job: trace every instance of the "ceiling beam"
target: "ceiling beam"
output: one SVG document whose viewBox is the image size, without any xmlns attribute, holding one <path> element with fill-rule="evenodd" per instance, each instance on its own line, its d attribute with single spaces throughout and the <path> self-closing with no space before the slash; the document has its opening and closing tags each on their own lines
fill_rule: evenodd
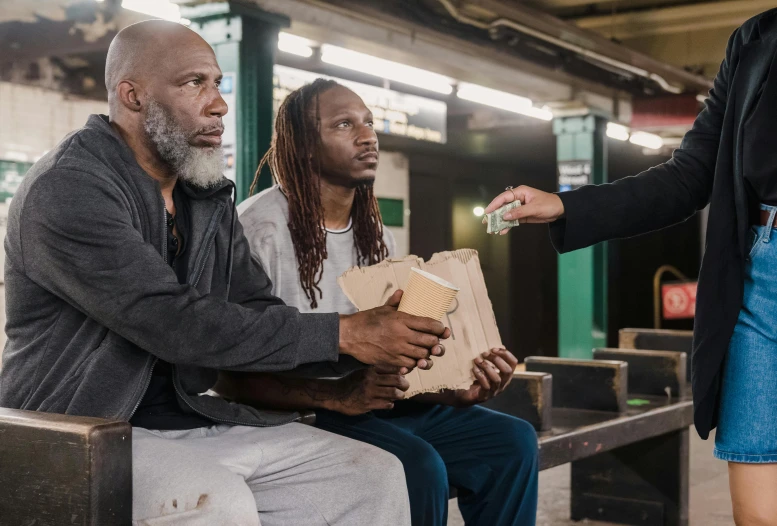
<svg viewBox="0 0 777 526">
<path fill-rule="evenodd" d="M 543 12 L 503 0 L 466 0 L 465 6 L 470 6 L 489 11 L 496 17 L 501 17 L 527 26 L 535 30 L 576 45 L 581 46 L 588 50 L 661 76 L 670 83 L 684 85 L 689 91 L 706 92 L 712 84 L 706 79 L 663 62 L 656 60 L 649 56 L 632 50 L 590 31 L 583 30 L 570 23 Z"/>
<path fill-rule="evenodd" d="M 729 0 L 721 2 L 711 2 L 641 11 L 578 18 L 574 20 L 578 27 L 595 31 L 605 36 L 622 40 L 651 35 L 657 35 L 722 28 L 727 27 L 735 28 L 751 17 L 774 6 L 774 0 L 751 0 L 747 2 Z"/>
</svg>

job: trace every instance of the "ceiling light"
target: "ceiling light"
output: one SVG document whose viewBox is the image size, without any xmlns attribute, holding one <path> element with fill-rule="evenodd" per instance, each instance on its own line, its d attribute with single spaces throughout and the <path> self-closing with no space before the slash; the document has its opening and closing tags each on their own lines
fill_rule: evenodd
<svg viewBox="0 0 777 526">
<path fill-rule="evenodd" d="M 478 206 L 473 209 L 473 214 L 477 217 L 481 217 L 484 215 L 485 211 L 484 207 Z"/>
<path fill-rule="evenodd" d="M 123 0 L 122 5 L 123 8 L 171 21 L 179 22 L 181 18 L 180 13 L 180 7 L 168 0 Z"/>
<path fill-rule="evenodd" d="M 608 122 L 607 125 L 606 133 L 608 137 L 621 141 L 625 141 L 629 140 L 630 135 L 628 127 L 612 122 Z"/>
<path fill-rule="evenodd" d="M 169 0 L 123 0 L 121 6 L 125 9 L 148 15 L 153 17 L 181 23 L 188 26 L 192 22 L 181 18 L 180 13 L 180 7 Z M 104 0 L 94 0 L 101 4 Z"/>
<path fill-rule="evenodd" d="M 642 132 L 633 132 L 629 140 L 632 143 L 650 149 L 657 150 L 663 147 L 664 143 L 661 137 L 650 133 Z"/>
<path fill-rule="evenodd" d="M 340 47 L 323 44 L 321 60 L 325 63 L 350 69 L 356 71 L 443 94 L 449 94 L 453 92 L 452 81 L 449 77 L 421 69 L 372 56 Z"/>
<path fill-rule="evenodd" d="M 459 83 L 457 92 L 457 96 L 462 99 L 490 106 L 496 108 L 548 121 L 552 119 L 553 115 L 551 111 L 545 107 L 539 108 L 534 107 L 531 99 L 481 86 L 467 83 Z"/>
<path fill-rule="evenodd" d="M 308 40 L 298 36 L 282 32 L 278 36 L 278 49 L 284 52 L 307 58 L 313 56 L 313 50 Z"/>
</svg>

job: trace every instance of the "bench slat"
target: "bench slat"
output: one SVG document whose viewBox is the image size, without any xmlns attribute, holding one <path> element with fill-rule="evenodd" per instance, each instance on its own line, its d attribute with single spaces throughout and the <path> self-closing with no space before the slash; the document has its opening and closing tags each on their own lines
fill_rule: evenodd
<svg viewBox="0 0 777 526">
<path fill-rule="evenodd" d="M 622 412 L 627 409 L 628 367 L 625 362 L 600 360 L 582 360 L 547 357 L 529 357 L 525 359 L 526 371 L 550 373 L 553 377 L 552 386 L 553 407 L 559 407 L 594 410 Z"/>
<path fill-rule="evenodd" d="M 620 360 L 628 363 L 628 393 L 659 395 L 665 394 L 667 386 L 673 396 L 678 396 L 686 391 L 687 363 L 687 356 L 686 352 L 623 349 L 604 349 L 594 349 L 593 356 L 595 360 Z"/>
<path fill-rule="evenodd" d="M 540 438 L 540 469 L 542 470 L 585 458 L 629 444 L 685 428 L 693 424 L 693 405 L 691 400 L 685 400 L 641 411 L 635 411 L 611 419 L 612 413 L 598 412 L 590 418 L 590 422 L 582 427 L 559 431 L 550 436 Z M 554 409 L 554 421 L 556 426 L 570 420 L 579 425 L 580 419 L 576 418 L 582 411 L 567 409 Z"/>
</svg>

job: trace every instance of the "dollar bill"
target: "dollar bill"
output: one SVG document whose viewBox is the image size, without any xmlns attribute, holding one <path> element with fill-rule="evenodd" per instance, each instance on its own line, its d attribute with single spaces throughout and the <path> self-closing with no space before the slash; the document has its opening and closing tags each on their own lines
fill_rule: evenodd
<svg viewBox="0 0 777 526">
<path fill-rule="evenodd" d="M 503 218 L 504 214 L 512 210 L 520 207 L 521 205 L 520 201 L 514 201 L 506 205 L 491 213 L 486 215 L 487 233 L 498 233 L 503 230 L 512 228 L 518 226 L 519 224 L 518 220 L 506 221 Z"/>
</svg>

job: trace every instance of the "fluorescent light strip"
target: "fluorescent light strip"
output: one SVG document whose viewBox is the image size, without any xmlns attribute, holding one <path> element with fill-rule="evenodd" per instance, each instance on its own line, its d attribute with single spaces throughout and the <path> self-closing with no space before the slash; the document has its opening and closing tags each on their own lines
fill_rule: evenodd
<svg viewBox="0 0 777 526">
<path fill-rule="evenodd" d="M 171 21 L 178 22 L 181 20 L 180 11 L 180 7 L 172 3 L 168 0 L 123 0 L 122 5 L 123 8 Z"/>
<path fill-rule="evenodd" d="M 453 91 L 451 79 L 443 75 L 368 55 L 336 46 L 323 44 L 321 60 L 326 63 L 416 87 L 443 94 L 449 94 Z"/>
<path fill-rule="evenodd" d="M 533 102 L 528 98 L 496 90 L 473 84 L 463 82 L 458 84 L 457 96 L 461 99 L 528 116 L 547 121 L 551 120 L 553 116 L 552 112 L 545 108 L 537 108 L 533 106 Z"/>
<path fill-rule="evenodd" d="M 310 41 L 301 37 L 287 33 L 281 32 L 278 37 L 278 49 L 284 52 L 307 58 L 311 57 L 313 53 L 313 49 L 310 45 Z"/>
<path fill-rule="evenodd" d="M 650 149 L 657 150 L 663 147 L 664 143 L 662 137 L 646 132 L 633 132 L 629 140 L 633 144 L 638 145 Z"/>
<path fill-rule="evenodd" d="M 180 7 L 169 0 L 123 0 L 121 6 L 125 9 L 174 22 L 181 23 L 188 26 L 192 21 L 180 17 Z M 104 0 L 96 0 L 94 1 L 101 4 Z"/>
<path fill-rule="evenodd" d="M 607 136 L 613 139 L 621 141 L 628 141 L 630 136 L 629 129 L 628 127 L 612 122 L 608 122 L 606 132 Z"/>
</svg>

